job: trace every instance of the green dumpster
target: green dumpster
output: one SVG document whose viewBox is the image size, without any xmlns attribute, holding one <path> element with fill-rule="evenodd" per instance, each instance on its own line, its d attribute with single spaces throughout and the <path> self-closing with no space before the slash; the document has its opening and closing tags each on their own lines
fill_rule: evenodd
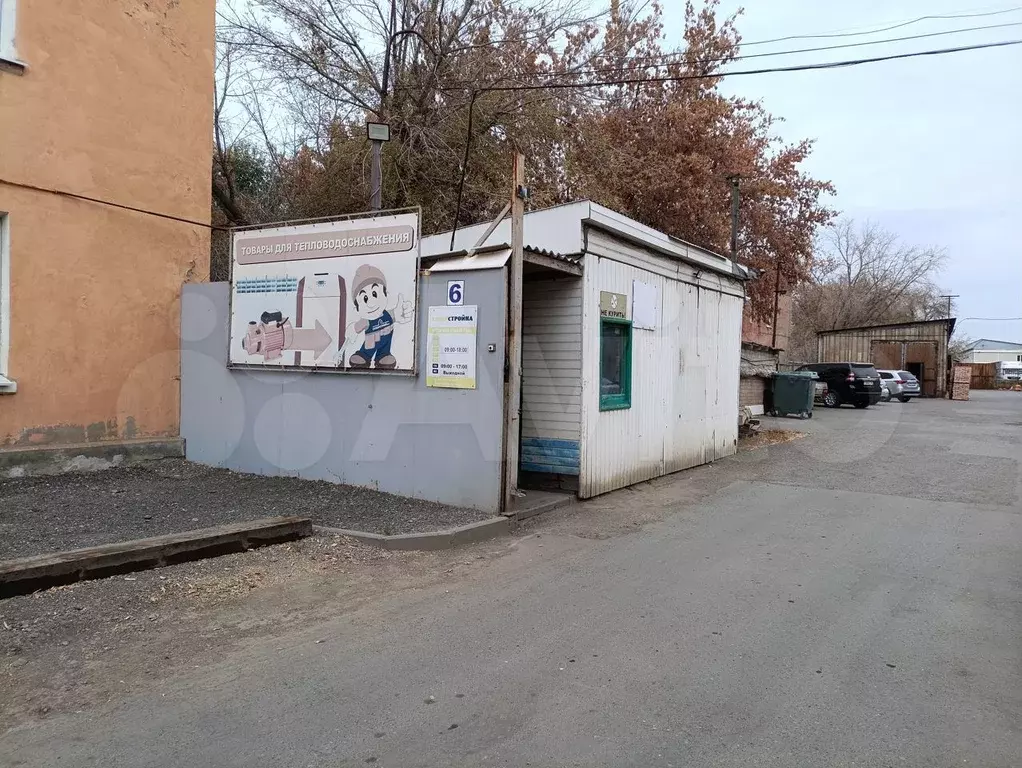
<svg viewBox="0 0 1022 768">
<path fill-rule="evenodd" d="M 816 373 L 811 371 L 801 371 L 799 372 L 775 372 L 772 381 L 772 416 L 797 416 L 802 419 L 812 418 L 816 381 L 818 377 Z"/>
</svg>

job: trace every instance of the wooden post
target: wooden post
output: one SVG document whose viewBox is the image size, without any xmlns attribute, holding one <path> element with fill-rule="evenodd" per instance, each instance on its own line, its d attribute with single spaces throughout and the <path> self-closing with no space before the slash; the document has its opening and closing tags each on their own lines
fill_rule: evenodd
<svg viewBox="0 0 1022 768">
<path fill-rule="evenodd" d="M 504 499 L 503 512 L 510 515 L 514 499 L 517 498 L 520 437 L 521 373 L 522 363 L 522 311 L 525 189 L 524 184 L 524 154 L 515 153 L 511 205 L 511 251 L 508 282 L 506 351 L 507 357 L 504 414 Z"/>
</svg>

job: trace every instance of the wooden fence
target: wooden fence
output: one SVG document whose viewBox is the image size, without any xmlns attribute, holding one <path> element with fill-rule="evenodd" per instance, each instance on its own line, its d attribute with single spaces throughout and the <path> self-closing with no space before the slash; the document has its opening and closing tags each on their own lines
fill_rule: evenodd
<svg viewBox="0 0 1022 768">
<path fill-rule="evenodd" d="M 1003 382 L 999 384 L 996 379 L 996 363 L 971 363 L 971 370 L 970 389 L 976 390 L 983 389 L 995 389 L 1003 387 Z"/>
</svg>

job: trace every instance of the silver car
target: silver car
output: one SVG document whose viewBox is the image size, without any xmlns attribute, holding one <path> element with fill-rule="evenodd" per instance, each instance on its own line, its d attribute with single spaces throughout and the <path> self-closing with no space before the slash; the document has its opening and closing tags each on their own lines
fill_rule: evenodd
<svg viewBox="0 0 1022 768">
<path fill-rule="evenodd" d="M 886 385 L 892 399 L 896 398 L 903 403 L 907 403 L 911 398 L 920 396 L 921 390 L 919 383 L 915 376 L 907 371 L 889 370 L 878 370 L 882 380 Z"/>
</svg>

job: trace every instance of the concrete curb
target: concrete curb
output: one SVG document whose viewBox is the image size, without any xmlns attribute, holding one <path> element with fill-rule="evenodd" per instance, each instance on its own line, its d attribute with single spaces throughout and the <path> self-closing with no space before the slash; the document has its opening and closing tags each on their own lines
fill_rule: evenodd
<svg viewBox="0 0 1022 768">
<path fill-rule="evenodd" d="M 461 545 L 482 541 L 510 533 L 514 525 L 511 519 L 504 517 L 493 517 L 481 521 L 450 529 L 432 532 L 389 535 L 385 535 L 318 525 L 313 525 L 313 530 L 319 534 L 346 536 L 366 544 L 386 549 L 407 551 L 414 550 L 430 551 L 446 549 Z"/>
<path fill-rule="evenodd" d="M 578 502 L 577 496 L 565 494 L 563 498 L 554 499 L 537 505 L 533 507 L 529 507 L 516 511 L 512 517 L 517 521 L 522 521 L 561 508 L 572 505 Z"/>
<path fill-rule="evenodd" d="M 261 546 L 289 541 L 312 535 L 313 527 L 310 519 L 298 517 L 277 517 L 183 532 L 83 549 L 41 555 L 0 562 L 0 598 L 23 594 L 58 585 L 211 557 Z"/>
<path fill-rule="evenodd" d="M 179 458 L 184 456 L 184 441 L 180 438 L 155 438 L 49 446 L 17 447 L 0 449 L 0 475 L 11 478 L 27 476 L 57 474 L 65 472 L 98 470 L 156 459 L 169 458 Z"/>
</svg>

